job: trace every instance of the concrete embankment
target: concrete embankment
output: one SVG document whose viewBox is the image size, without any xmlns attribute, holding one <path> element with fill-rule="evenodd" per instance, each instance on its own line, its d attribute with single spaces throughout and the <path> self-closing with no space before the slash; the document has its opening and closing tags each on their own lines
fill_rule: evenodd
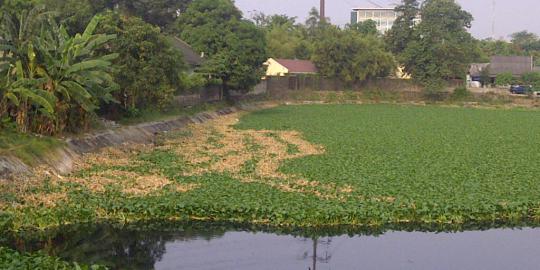
<svg viewBox="0 0 540 270">
<path fill-rule="evenodd" d="M 36 166 L 29 166 L 16 157 L 8 156 L 0 156 L 0 180 L 24 176 L 32 175 L 34 167 L 44 166 L 60 174 L 65 174 L 70 173 L 78 159 L 84 154 L 99 151 L 100 149 L 119 146 L 127 144 L 145 144 L 154 142 L 156 138 L 156 134 L 179 130 L 192 123 L 202 123 L 221 116 L 237 112 L 237 108 L 232 107 L 210 112 L 205 112 L 190 116 L 180 117 L 172 120 L 146 123 L 132 126 L 127 126 L 94 133 L 90 133 L 77 137 L 69 138 L 65 140 L 65 146 L 59 148 L 41 157 L 37 158 Z"/>
</svg>

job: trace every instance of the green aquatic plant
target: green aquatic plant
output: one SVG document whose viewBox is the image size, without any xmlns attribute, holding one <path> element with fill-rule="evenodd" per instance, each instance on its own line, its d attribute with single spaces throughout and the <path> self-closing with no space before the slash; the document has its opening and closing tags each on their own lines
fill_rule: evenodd
<svg viewBox="0 0 540 270">
<path fill-rule="evenodd" d="M 0 247 L 0 269 L 13 270 L 29 269 L 44 270 L 107 270 L 107 267 L 96 265 L 87 266 L 89 265 L 80 265 L 76 263 L 68 263 L 58 258 L 49 256 L 43 253 L 34 253 L 32 254 L 22 253 L 6 248 Z"/>
<path fill-rule="evenodd" d="M 0 194 L 0 205 L 4 213 L 0 216 L 0 226 L 3 230 L 20 231 L 31 229 L 45 229 L 66 224 L 106 221 L 125 223 L 144 220 L 200 220 L 302 227 L 362 226 L 377 227 L 414 224 L 455 226 L 490 223 L 513 224 L 522 220 L 538 221 L 540 217 L 540 195 L 537 176 L 540 170 L 530 162 L 539 158 L 540 116 L 536 111 L 453 108 L 428 106 L 366 105 L 311 105 L 307 106 L 283 106 L 251 113 L 244 116 L 236 127 L 244 152 L 230 153 L 222 130 L 211 133 L 212 140 L 206 145 L 204 140 L 194 142 L 221 152 L 200 163 L 192 163 L 186 155 L 186 146 L 170 137 L 163 147 L 130 153 L 123 164 L 95 164 L 75 174 L 77 181 L 50 182 L 47 186 L 28 190 L 26 196 L 41 198 L 60 198 L 52 205 L 26 202 L 19 194 Z M 284 130 L 296 130 L 309 142 L 323 147 L 324 151 L 282 160 L 279 168 L 266 175 L 256 175 L 262 164 L 272 165 L 268 157 L 279 157 L 267 147 L 281 143 L 278 148 L 293 155 L 303 149 L 297 142 L 289 141 L 282 135 Z M 163 183 L 151 191 L 140 194 L 125 193 L 124 183 L 150 176 L 156 177 Z M 210 166 L 230 157 L 245 158 L 236 172 L 228 170 L 213 170 Z M 98 180 L 107 174 L 114 176 L 99 189 L 92 189 L 94 176 Z M 257 134 L 255 130 L 273 131 Z M 82 183 L 85 178 L 90 184 Z"/>
</svg>

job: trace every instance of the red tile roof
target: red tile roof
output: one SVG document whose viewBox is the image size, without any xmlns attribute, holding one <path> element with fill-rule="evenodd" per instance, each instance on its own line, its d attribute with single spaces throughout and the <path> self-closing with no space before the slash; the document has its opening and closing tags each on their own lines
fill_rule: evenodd
<svg viewBox="0 0 540 270">
<path fill-rule="evenodd" d="M 285 67 L 289 70 L 289 73 L 317 73 L 318 71 L 314 63 L 308 60 L 303 60 L 283 59 L 276 59 L 277 62 Z"/>
</svg>

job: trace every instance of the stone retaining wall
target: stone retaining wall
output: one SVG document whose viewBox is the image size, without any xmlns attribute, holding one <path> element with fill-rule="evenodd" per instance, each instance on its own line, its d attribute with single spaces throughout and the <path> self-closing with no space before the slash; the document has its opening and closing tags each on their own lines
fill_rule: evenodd
<svg viewBox="0 0 540 270">
<path fill-rule="evenodd" d="M 191 123 L 202 123 L 220 116 L 230 114 L 239 110 L 231 107 L 211 112 L 200 113 L 189 117 L 182 117 L 168 121 L 154 122 L 112 129 L 102 132 L 92 133 L 76 138 L 70 138 L 66 140 L 66 146 L 57 149 L 40 158 L 37 163 L 49 167 L 58 173 L 63 174 L 67 174 L 73 169 L 75 161 L 84 154 L 99 151 L 100 149 L 134 143 L 135 144 L 142 144 L 151 143 L 156 139 L 156 134 L 166 132 L 178 130 L 184 128 Z M 0 180 L 12 178 L 18 176 L 30 175 L 33 168 L 15 157 L 4 157 L 0 156 Z"/>
</svg>

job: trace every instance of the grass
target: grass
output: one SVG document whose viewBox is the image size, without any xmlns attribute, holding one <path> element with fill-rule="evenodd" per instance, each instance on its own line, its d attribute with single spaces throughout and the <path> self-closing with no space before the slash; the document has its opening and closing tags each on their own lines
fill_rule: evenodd
<svg viewBox="0 0 540 270">
<path fill-rule="evenodd" d="M 123 125 L 130 125 L 148 122 L 159 121 L 163 121 L 172 119 L 183 116 L 189 116 L 194 115 L 201 112 L 208 111 L 214 111 L 221 108 L 227 107 L 228 105 L 224 103 L 205 103 L 189 107 L 173 107 L 166 110 L 144 110 L 139 112 L 135 115 L 131 117 L 125 117 L 119 120 L 118 122 Z"/>
<path fill-rule="evenodd" d="M 45 137 L 23 134 L 8 130 L 0 130 L 0 156 L 5 155 L 15 156 L 27 164 L 33 165 L 37 159 L 43 157 L 48 152 L 62 145 L 62 142 L 58 139 L 50 137 Z"/>
<path fill-rule="evenodd" d="M 540 157 L 540 115 L 536 111 L 453 108 L 429 106 L 367 105 L 308 105 L 302 106 L 283 106 L 251 113 L 241 118 L 236 130 L 244 139 L 228 141 L 229 130 L 219 135 L 220 129 L 210 129 L 210 144 L 203 144 L 199 150 L 208 150 L 214 163 L 224 162 L 229 158 L 245 158 L 241 169 L 211 170 L 207 162 L 200 165 L 191 163 L 186 145 L 179 142 L 187 139 L 183 134 L 178 142 L 168 142 L 162 147 L 147 150 L 129 151 L 128 163 L 101 162 L 74 175 L 91 183 L 86 185 L 82 182 L 47 182 L 47 186 L 35 187 L 15 196 L 0 196 L 0 230 L 46 229 L 64 224 L 109 221 L 127 223 L 144 220 L 201 220 L 306 227 L 331 226 L 392 226 L 401 224 L 442 225 L 456 225 L 494 223 L 513 223 L 520 220 L 540 220 L 540 186 L 538 180 L 540 168 L 534 164 Z M 103 190 L 92 190 L 104 172 L 120 175 L 130 175 L 131 180 L 151 175 L 166 179 L 168 184 L 144 195 L 132 196 L 123 191 L 120 177 Z M 301 155 L 307 146 L 290 138 L 289 130 L 300 131 L 307 143 L 324 147 L 324 153 Z M 24 200 L 27 194 L 36 194 L 43 198 L 57 194 L 65 194 L 54 206 Z M 271 166 L 267 157 L 283 158 L 277 172 L 258 173 L 259 169 Z M 227 152 L 229 145 L 244 144 L 236 153 Z M 179 191 L 178 186 L 194 186 L 193 189 Z M 197 133 L 192 133 L 189 138 L 197 138 Z M 194 169 L 204 169 L 194 174 Z"/>
</svg>

